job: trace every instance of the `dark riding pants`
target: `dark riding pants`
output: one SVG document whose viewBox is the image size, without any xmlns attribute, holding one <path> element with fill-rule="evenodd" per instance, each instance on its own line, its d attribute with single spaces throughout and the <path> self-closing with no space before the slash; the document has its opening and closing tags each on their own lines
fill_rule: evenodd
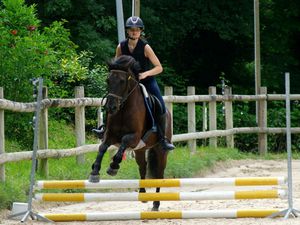
<svg viewBox="0 0 300 225">
<path fill-rule="evenodd" d="M 152 77 L 149 77 L 144 80 L 139 81 L 146 87 L 146 88 L 149 93 L 157 97 L 159 100 L 161 104 L 163 112 L 163 115 L 166 111 L 166 109 L 165 104 L 163 99 L 158 85 L 156 80 Z"/>
</svg>

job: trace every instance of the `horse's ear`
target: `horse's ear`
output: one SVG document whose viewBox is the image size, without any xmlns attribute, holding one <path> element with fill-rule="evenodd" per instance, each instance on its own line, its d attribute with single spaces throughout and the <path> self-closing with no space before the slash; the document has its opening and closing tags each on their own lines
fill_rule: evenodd
<svg viewBox="0 0 300 225">
<path fill-rule="evenodd" d="M 106 61 L 106 65 L 107 65 L 109 72 L 112 68 L 112 66 L 114 62 L 114 58 L 111 59 Z"/>
</svg>

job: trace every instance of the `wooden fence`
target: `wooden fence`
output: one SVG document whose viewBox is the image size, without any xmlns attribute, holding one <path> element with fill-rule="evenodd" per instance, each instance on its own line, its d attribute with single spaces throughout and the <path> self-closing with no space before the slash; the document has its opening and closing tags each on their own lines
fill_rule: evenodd
<svg viewBox="0 0 300 225">
<path fill-rule="evenodd" d="M 227 147 L 234 147 L 234 134 L 249 133 L 258 133 L 258 147 L 259 151 L 262 155 L 267 153 L 267 135 L 271 133 L 285 133 L 287 128 L 279 127 L 267 128 L 267 101 L 272 101 L 276 100 L 285 101 L 285 95 L 279 94 L 267 94 L 267 89 L 263 86 L 260 91 L 261 95 L 232 95 L 231 88 L 226 87 L 223 95 L 217 95 L 216 91 L 216 87 L 209 87 L 209 91 L 208 95 L 195 95 L 195 87 L 188 87 L 187 96 L 174 96 L 172 87 L 165 87 L 165 94 L 164 98 L 167 107 L 172 115 L 173 111 L 173 103 L 187 103 L 188 111 L 188 133 L 182 134 L 174 134 L 172 141 L 177 142 L 187 141 L 191 152 L 194 152 L 196 148 L 196 140 L 209 138 L 209 147 L 217 147 L 217 137 L 226 137 L 226 143 Z M 102 98 L 84 98 L 84 87 L 75 87 L 75 99 L 49 99 L 47 96 L 47 88 L 43 90 L 42 108 L 39 132 L 40 130 L 37 158 L 41 160 L 39 169 L 46 177 L 48 174 L 48 158 L 57 158 L 68 157 L 76 155 L 78 163 L 84 163 L 84 154 L 90 152 L 94 152 L 98 150 L 98 144 L 89 145 L 85 145 L 85 107 L 101 107 Z M 69 149 L 48 149 L 48 108 L 55 107 L 59 108 L 66 107 L 71 107 L 75 108 L 75 121 L 76 147 Z M 4 99 L 3 88 L 0 87 L 0 180 L 5 181 L 5 163 L 26 160 L 30 160 L 32 156 L 32 151 L 28 151 L 5 153 L 4 116 L 4 111 L 27 112 L 35 112 L 36 102 L 26 103 L 15 102 Z M 245 127 L 233 128 L 233 120 L 232 103 L 235 101 L 257 101 L 258 109 L 258 127 Z M 207 119 L 204 111 L 203 115 L 204 126 L 207 120 L 209 131 L 196 132 L 196 116 L 195 105 L 197 102 L 208 103 L 208 114 Z M 225 130 L 217 130 L 217 102 L 223 102 L 225 106 Z M 300 100 L 300 94 L 290 94 L 291 100 Z M 300 133 L 300 127 L 292 127 L 291 133 Z M 102 120 L 100 112 L 98 118 L 99 124 Z"/>
</svg>

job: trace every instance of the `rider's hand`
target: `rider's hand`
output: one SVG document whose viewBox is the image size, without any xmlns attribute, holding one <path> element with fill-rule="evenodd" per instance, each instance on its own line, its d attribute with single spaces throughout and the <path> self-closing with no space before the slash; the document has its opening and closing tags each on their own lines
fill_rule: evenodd
<svg viewBox="0 0 300 225">
<path fill-rule="evenodd" d="M 142 72 L 144 73 L 139 73 L 139 79 L 142 80 L 146 78 L 147 76 L 148 78 L 147 72 Z"/>
</svg>

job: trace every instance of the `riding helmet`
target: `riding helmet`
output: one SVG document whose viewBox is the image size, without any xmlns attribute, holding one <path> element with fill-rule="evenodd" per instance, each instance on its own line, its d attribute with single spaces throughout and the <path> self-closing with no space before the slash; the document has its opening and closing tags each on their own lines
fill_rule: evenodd
<svg viewBox="0 0 300 225">
<path fill-rule="evenodd" d="M 130 17 L 129 17 L 126 22 L 125 27 L 126 29 L 130 28 L 134 28 L 137 27 L 142 29 L 143 31 L 144 27 L 144 26 L 143 22 L 140 17 L 134 16 Z"/>
</svg>

